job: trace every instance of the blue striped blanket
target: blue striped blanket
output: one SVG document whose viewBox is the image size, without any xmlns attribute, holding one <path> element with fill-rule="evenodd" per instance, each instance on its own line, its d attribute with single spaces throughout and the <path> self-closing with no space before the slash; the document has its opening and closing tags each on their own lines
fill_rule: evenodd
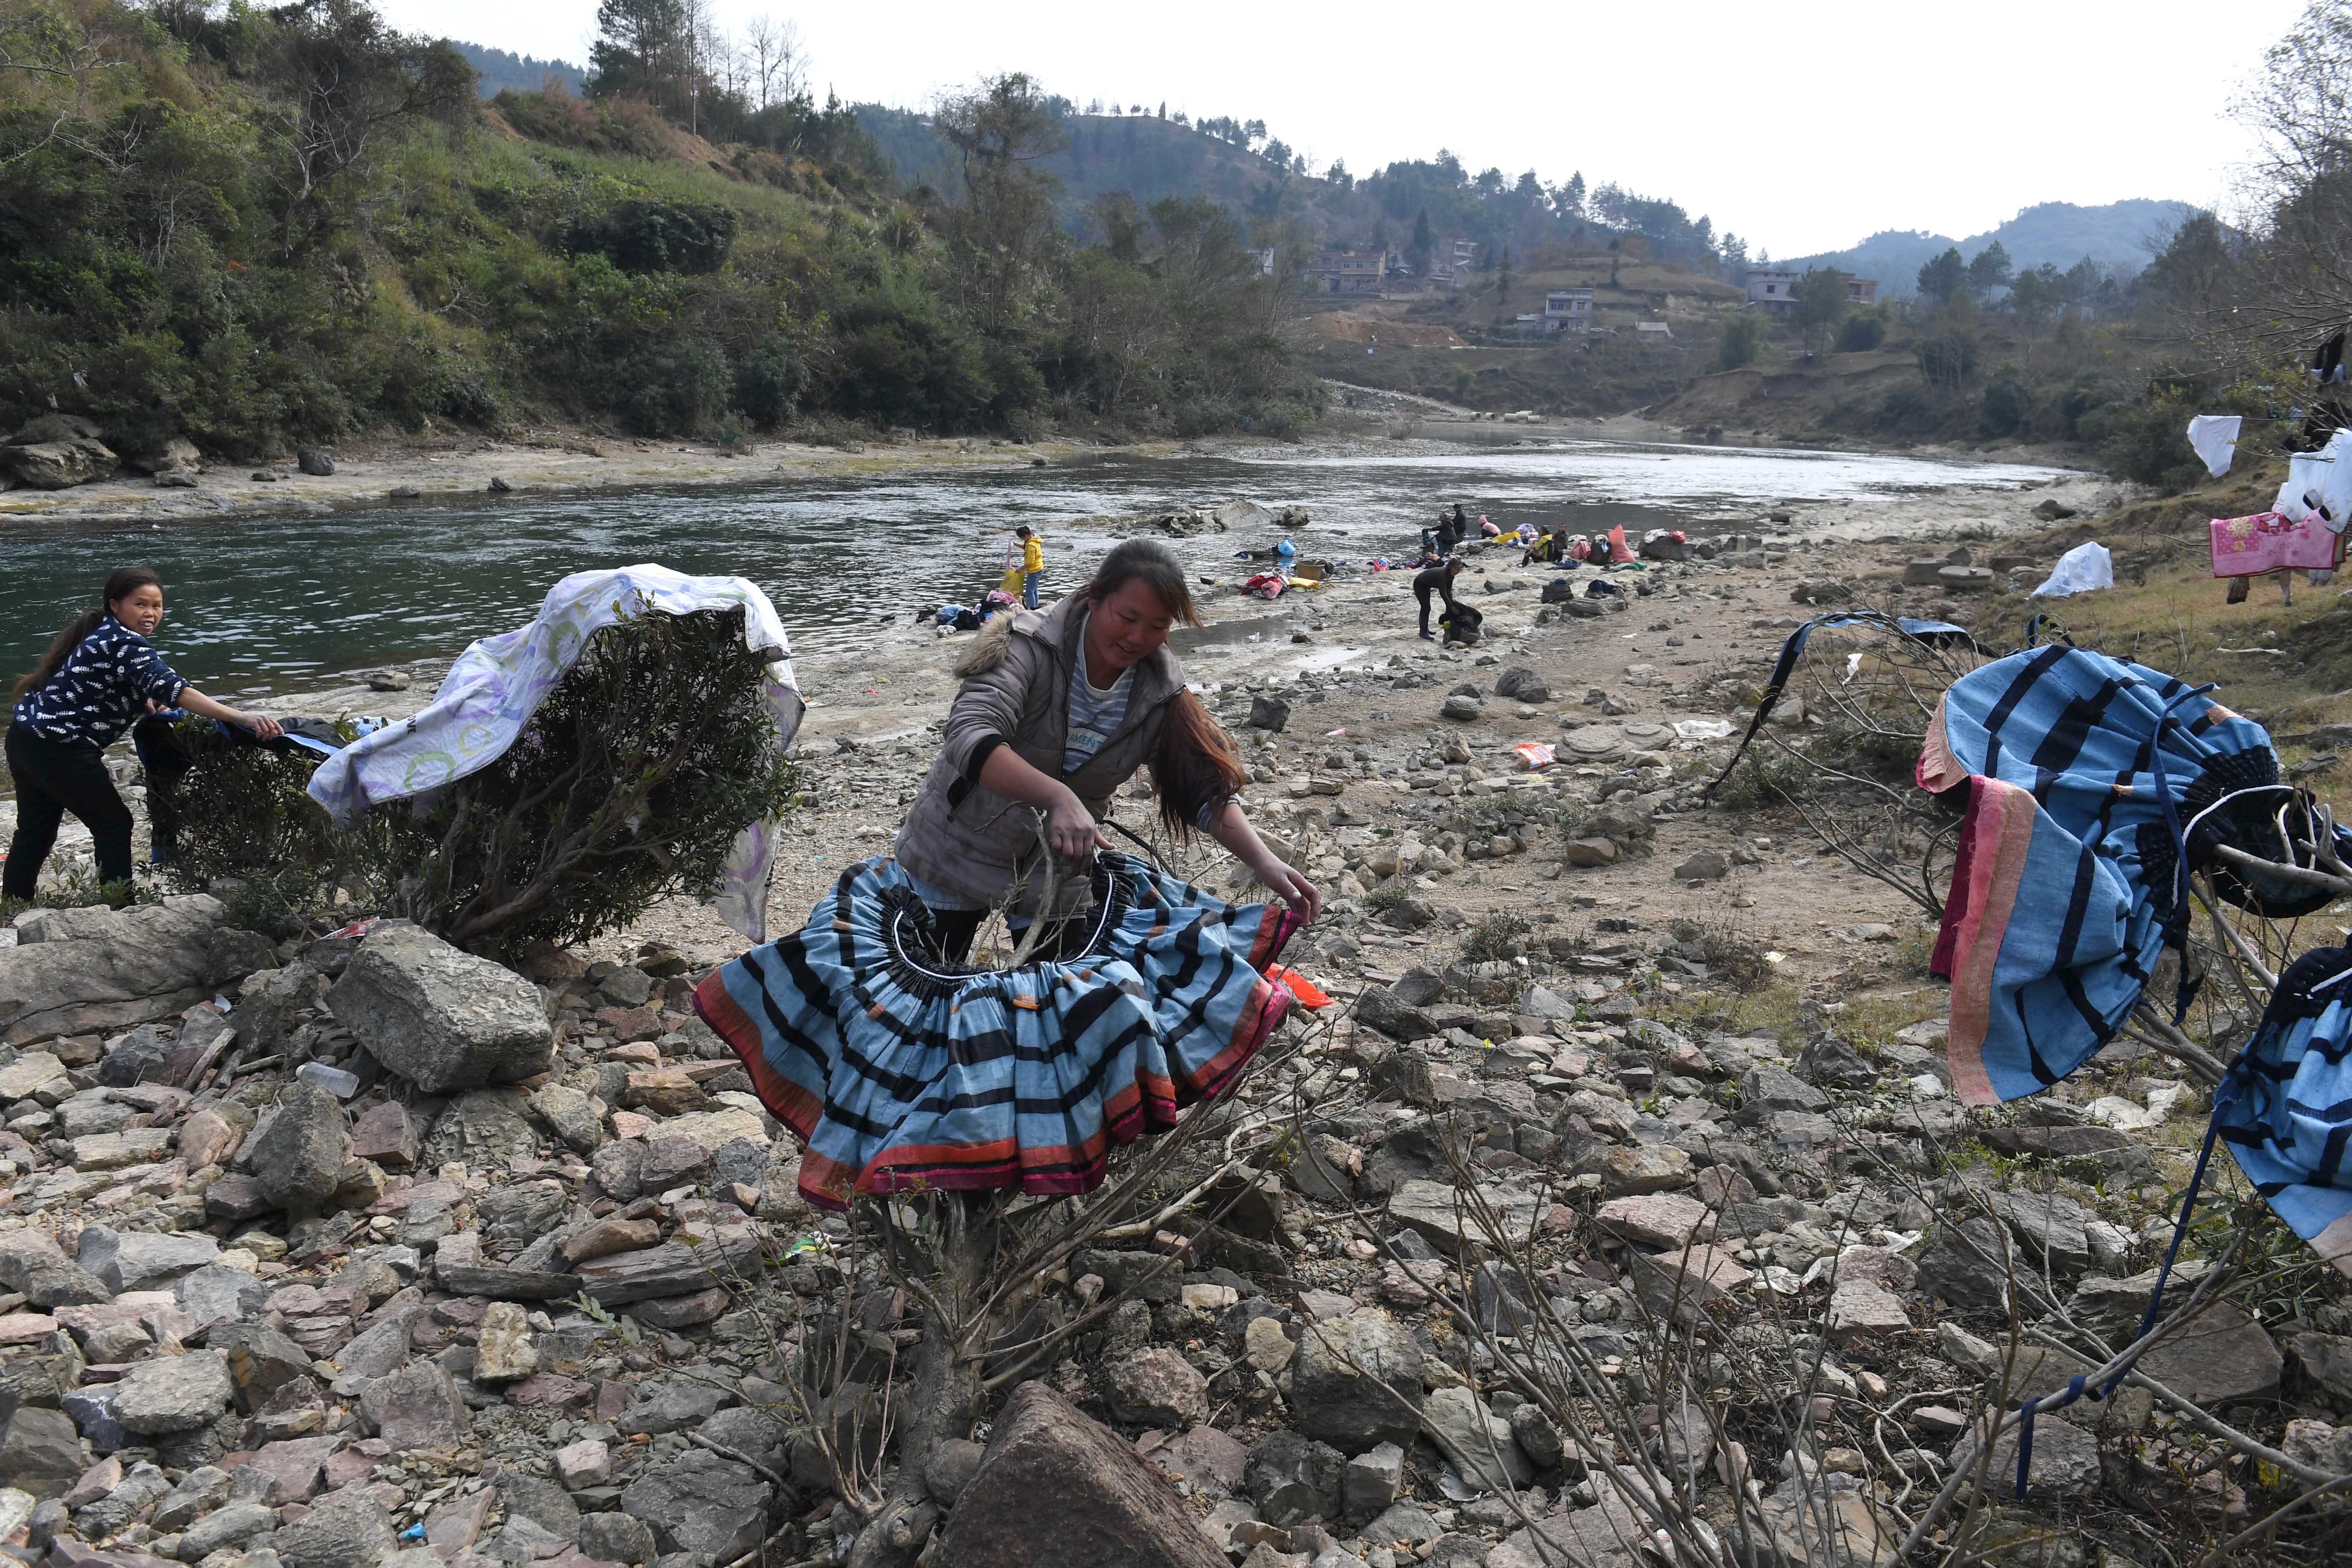
<svg viewBox="0 0 2352 1568">
<path fill-rule="evenodd" d="M 1918 783 L 1931 791 L 1969 787 L 1952 885 L 1932 969 L 1953 984 L 1949 1044 L 1955 1093 L 1967 1103 L 1988 1104 L 2041 1091 L 2074 1071 L 2102 1047 L 2141 997 L 2168 936 L 2177 947 L 2189 900 L 2178 846 L 2187 838 L 2190 863 L 2202 870 L 2242 800 L 2276 807 L 2277 771 L 2266 731 L 2173 676 L 2095 653 L 2054 645 L 2002 658 L 1955 681 L 1941 701 L 1918 762 Z"/>
</svg>

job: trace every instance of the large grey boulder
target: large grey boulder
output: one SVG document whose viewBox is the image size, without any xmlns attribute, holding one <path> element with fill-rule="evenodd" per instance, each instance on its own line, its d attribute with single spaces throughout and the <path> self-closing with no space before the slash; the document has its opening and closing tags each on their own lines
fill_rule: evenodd
<svg viewBox="0 0 2352 1568">
<path fill-rule="evenodd" d="M 1744 1125 L 1762 1122 L 1773 1114 L 1787 1111 L 1821 1112 L 1827 1110 L 1830 1101 L 1821 1090 L 1785 1069 L 1768 1064 L 1758 1064 L 1743 1073 L 1740 1085 L 1741 1105 L 1733 1121 Z"/>
<path fill-rule="evenodd" d="M 1408 1004 L 1391 988 L 1368 988 L 1358 1000 L 1357 1016 L 1364 1025 L 1393 1038 L 1407 1041 L 1437 1034 L 1435 1026 L 1425 1013 Z"/>
<path fill-rule="evenodd" d="M 621 1494 L 622 1510 L 648 1525 L 663 1552 L 690 1552 L 706 1563 L 729 1563 L 757 1548 L 766 1532 L 766 1515 L 774 1489 L 750 1469 L 706 1450 L 692 1449 L 670 1460 L 647 1466 Z"/>
<path fill-rule="evenodd" d="M 360 1394 L 362 1417 L 395 1450 L 450 1447 L 470 1430 L 470 1415 L 462 1394 L 448 1372 L 435 1362 L 422 1362 L 368 1382 Z"/>
<path fill-rule="evenodd" d="M 663 1297 L 687 1295 L 732 1281 L 747 1269 L 757 1269 L 758 1235 L 746 1226 L 698 1231 L 695 1247 L 675 1239 L 657 1247 L 616 1253 L 583 1261 L 575 1267 L 582 1289 L 603 1306 L 615 1307 Z"/>
<path fill-rule="evenodd" d="M 234 1502 L 195 1521 L 181 1537 L 180 1556 L 184 1562 L 196 1563 L 216 1551 L 238 1545 L 276 1530 L 278 1521 L 276 1510 L 253 1502 Z"/>
<path fill-rule="evenodd" d="M 66 1258 L 55 1241 L 43 1232 L 27 1229 L 0 1235 L 0 1285 L 26 1296 L 30 1306 L 42 1310 L 61 1306 L 101 1303 L 110 1300 L 112 1294 L 100 1280 L 76 1263 Z"/>
<path fill-rule="evenodd" d="M 73 1418 L 56 1409 L 26 1406 L 16 1410 L 0 1427 L 0 1485 L 24 1491 L 38 1499 L 60 1497 L 72 1488 L 88 1466 Z"/>
<path fill-rule="evenodd" d="M 60 489 L 112 477 L 121 465 L 115 453 L 100 441 L 87 437 L 66 440 L 0 447 L 0 469 L 32 489 Z"/>
<path fill-rule="evenodd" d="M 328 998 L 336 1016 L 379 1061 L 430 1094 L 529 1078 L 549 1068 L 554 1037 L 539 990 L 531 982 L 490 961 L 461 951 L 412 925 L 381 926 L 360 943 Z"/>
<path fill-rule="evenodd" d="M 2025 1501 L 2046 1504 L 2058 1499 L 2088 1497 L 2098 1489 L 2103 1477 L 2098 1441 L 2092 1434 L 2056 1416 L 2042 1415 L 2035 1422 Z M 2006 1500 L 2014 1488 L 2019 1429 L 2011 1426 L 1994 1445 L 1988 1476 L 1997 1496 Z M 1965 1473 L 1977 1468 L 1978 1435 L 1973 1431 L 1963 1437 L 1951 1452 L 1950 1466 Z"/>
<path fill-rule="evenodd" d="M 220 1351 L 207 1350 L 131 1363 L 115 1386 L 113 1415 L 130 1432 L 142 1436 L 184 1431 L 209 1425 L 228 1408 L 235 1391 L 226 1356 Z"/>
<path fill-rule="evenodd" d="M 477 1202 L 477 1212 L 485 1247 L 495 1256 L 509 1257 L 523 1250 L 534 1241 L 559 1229 L 568 1209 L 568 1194 L 563 1184 L 551 1180 L 514 1184 L 483 1194 Z"/>
<path fill-rule="evenodd" d="M 1139 1460 L 1132 1448 L 1040 1380 L 1020 1384 L 995 1423 L 980 1465 L 959 1492 L 941 1542 L 940 1561 L 956 1568 L 1038 1568 L 1044 1564 L 1118 1563 L 1123 1568 L 1224 1568 L 1225 1555 L 1209 1540 L 1171 1487 Z"/>
<path fill-rule="evenodd" d="M 1307 1329 L 1300 1336 L 1291 1365 L 1291 1405 L 1300 1430 L 1351 1456 L 1386 1441 L 1410 1445 L 1420 1426 L 1419 1412 L 1423 1403 L 1422 1352 L 1409 1332 L 1379 1310 L 1363 1310 Z"/>
<path fill-rule="evenodd" d="M 0 949 L 0 1043 L 17 1045 L 69 1035 L 113 1035 L 149 1022 L 171 1018 L 275 960 L 265 938 L 221 925 L 223 906 L 208 894 L 190 894 L 122 910 L 96 908 L 48 911 L 17 928 L 17 946 Z"/>
<path fill-rule="evenodd" d="M 400 1369 L 408 1360 L 415 1322 L 427 1310 L 420 1302 L 406 1308 L 389 1310 L 385 1316 L 356 1336 L 335 1355 L 335 1364 L 346 1377 L 362 1380 L 383 1377 Z"/>
<path fill-rule="evenodd" d="M 202 1266 L 177 1279 L 171 1287 L 182 1309 L 199 1325 L 257 1318 L 270 1291 L 268 1284 L 249 1272 L 222 1264 Z"/>
<path fill-rule="evenodd" d="M 301 1518 L 278 1531 L 272 1544 L 285 1568 L 372 1568 L 396 1550 L 396 1538 L 389 1514 L 373 1494 L 356 1488 L 329 1495 Z"/>
<path fill-rule="evenodd" d="M 285 1087 L 274 1112 L 257 1130 L 247 1146 L 249 1167 L 264 1196 L 273 1206 L 306 1214 L 323 1207 L 337 1187 L 350 1146 L 343 1109 L 336 1096 L 323 1086 L 299 1078 Z"/>
<path fill-rule="evenodd" d="M 1467 1484 L 1487 1491 L 1503 1491 L 1525 1486 L 1535 1476 L 1535 1467 L 1515 1440 L 1508 1420 L 1492 1414 L 1468 1387 L 1450 1386 L 1431 1392 L 1422 1410 L 1423 1426 Z"/>
<path fill-rule="evenodd" d="M 604 1122 L 586 1091 L 568 1085 L 550 1081 L 529 1097 L 531 1109 L 553 1133 L 579 1153 L 593 1154 L 605 1141 Z"/>
<path fill-rule="evenodd" d="M 218 1242 L 208 1235 L 184 1233 L 117 1232 L 100 1224 L 84 1227 L 78 1241 L 78 1263 L 113 1293 L 166 1287 L 181 1276 L 214 1261 L 220 1250 Z"/>
</svg>

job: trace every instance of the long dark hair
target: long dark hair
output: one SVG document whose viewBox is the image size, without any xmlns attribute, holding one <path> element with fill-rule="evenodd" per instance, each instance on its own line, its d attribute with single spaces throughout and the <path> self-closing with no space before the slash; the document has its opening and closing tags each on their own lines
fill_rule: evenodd
<svg viewBox="0 0 2352 1568">
<path fill-rule="evenodd" d="M 1149 759 L 1160 819 L 1173 838 L 1185 842 L 1194 834 L 1202 807 L 1239 794 L 1248 779 L 1234 741 L 1191 691 L 1183 690 L 1169 702 L 1152 755 Z"/>
<path fill-rule="evenodd" d="M 1107 554 L 1082 593 L 1090 602 L 1098 603 L 1130 580 L 1142 580 L 1174 621 L 1196 628 L 1203 626 L 1180 563 L 1168 547 L 1152 539 L 1132 539 L 1120 542 Z"/>
<path fill-rule="evenodd" d="M 160 576 L 151 568 L 142 564 L 118 568 L 105 580 L 99 605 L 79 614 L 58 634 L 34 670 L 17 679 L 12 693 L 12 701 L 46 684 L 110 610 L 110 605 L 144 586 L 162 587 Z"/>
</svg>

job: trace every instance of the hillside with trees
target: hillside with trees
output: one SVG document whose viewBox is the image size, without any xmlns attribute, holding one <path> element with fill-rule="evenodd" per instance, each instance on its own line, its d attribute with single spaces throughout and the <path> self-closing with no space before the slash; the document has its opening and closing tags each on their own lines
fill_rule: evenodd
<svg viewBox="0 0 2352 1568">
<path fill-rule="evenodd" d="M 1281 327 L 1296 306 L 1296 273 L 1265 274 L 1239 222 L 1213 204 L 1169 199 L 1127 211 L 1110 242 L 1080 247 L 1052 221 L 1058 193 L 1035 159 L 1060 143 L 1060 127 L 1025 78 L 985 82 L 940 117 L 961 163 L 955 183 L 908 201 L 845 105 L 816 103 L 789 72 L 749 77 L 676 0 L 607 0 L 588 99 L 552 86 L 478 99 L 478 72 L 453 46 L 401 35 L 359 0 L 310 0 L 269 11 L 191 0 L 144 9 L 112 0 L 38 0 L 1 12 L 0 184 L 0 428 L 51 413 L 91 419 L 125 458 L 154 457 L 179 440 L 221 455 L 260 457 L 367 430 L 498 429 L 541 418 L 647 435 L 736 436 L 787 426 L 1026 431 L 1050 421 L 1120 432 L 1301 429 L 1319 414 L 1321 384 L 1294 365 Z"/>
<path fill-rule="evenodd" d="M 1713 271 L 1746 268 L 1746 244 L 1668 199 L 1642 196 L 1608 183 L 1589 188 L 1580 170 L 1551 184 L 1531 168 L 1512 177 L 1496 166 L 1474 174 L 1447 151 L 1427 160 L 1402 161 L 1358 177 L 1339 159 L 1318 173 L 1261 120 L 1218 116 L 1196 120 L 1160 106 L 1078 105 L 1051 96 L 1043 102 L 1060 130 L 1060 145 L 1038 163 L 1062 188 L 1058 219 L 1075 233 L 1090 237 L 1094 202 L 1104 194 L 1125 193 L 1145 205 L 1167 195 L 1215 201 L 1255 226 L 1286 228 L 1317 247 L 1393 250 L 1408 268 L 1423 272 L 1435 245 L 1461 237 L 1475 242 L 1482 268 L 1552 247 L 1600 251 L 1623 237 L 1639 237 L 1653 257 Z M 910 190 L 941 184 L 955 158 L 929 114 L 862 103 L 855 112 L 896 175 Z"/>
</svg>

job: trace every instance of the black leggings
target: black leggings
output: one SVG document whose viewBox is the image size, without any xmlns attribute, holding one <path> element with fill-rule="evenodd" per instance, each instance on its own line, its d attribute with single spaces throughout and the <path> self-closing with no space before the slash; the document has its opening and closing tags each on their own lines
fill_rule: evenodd
<svg viewBox="0 0 2352 1568">
<path fill-rule="evenodd" d="M 1420 608 L 1420 630 L 1424 637 L 1431 633 L 1430 619 L 1433 590 L 1447 610 L 1454 608 L 1454 601 L 1450 594 L 1442 589 L 1433 590 L 1430 586 L 1416 584 L 1415 591 Z"/>
<path fill-rule="evenodd" d="M 929 909 L 939 955 L 950 963 L 964 964 L 978 930 L 989 911 L 978 910 L 942 910 Z M 1058 962 L 1076 955 L 1073 950 L 1081 950 L 1092 931 L 1092 921 L 1073 918 L 1058 922 L 1058 928 L 1041 940 L 1031 962 Z"/>
<path fill-rule="evenodd" d="M 63 815 L 70 811 L 93 835 L 100 882 L 130 884 L 133 875 L 131 857 L 132 815 L 113 786 L 100 750 L 95 744 L 51 742 L 12 723 L 5 740 L 5 757 L 17 797 L 17 821 L 0 885 L 0 896 L 29 902 L 35 895 L 38 875 L 53 847 Z"/>
</svg>

